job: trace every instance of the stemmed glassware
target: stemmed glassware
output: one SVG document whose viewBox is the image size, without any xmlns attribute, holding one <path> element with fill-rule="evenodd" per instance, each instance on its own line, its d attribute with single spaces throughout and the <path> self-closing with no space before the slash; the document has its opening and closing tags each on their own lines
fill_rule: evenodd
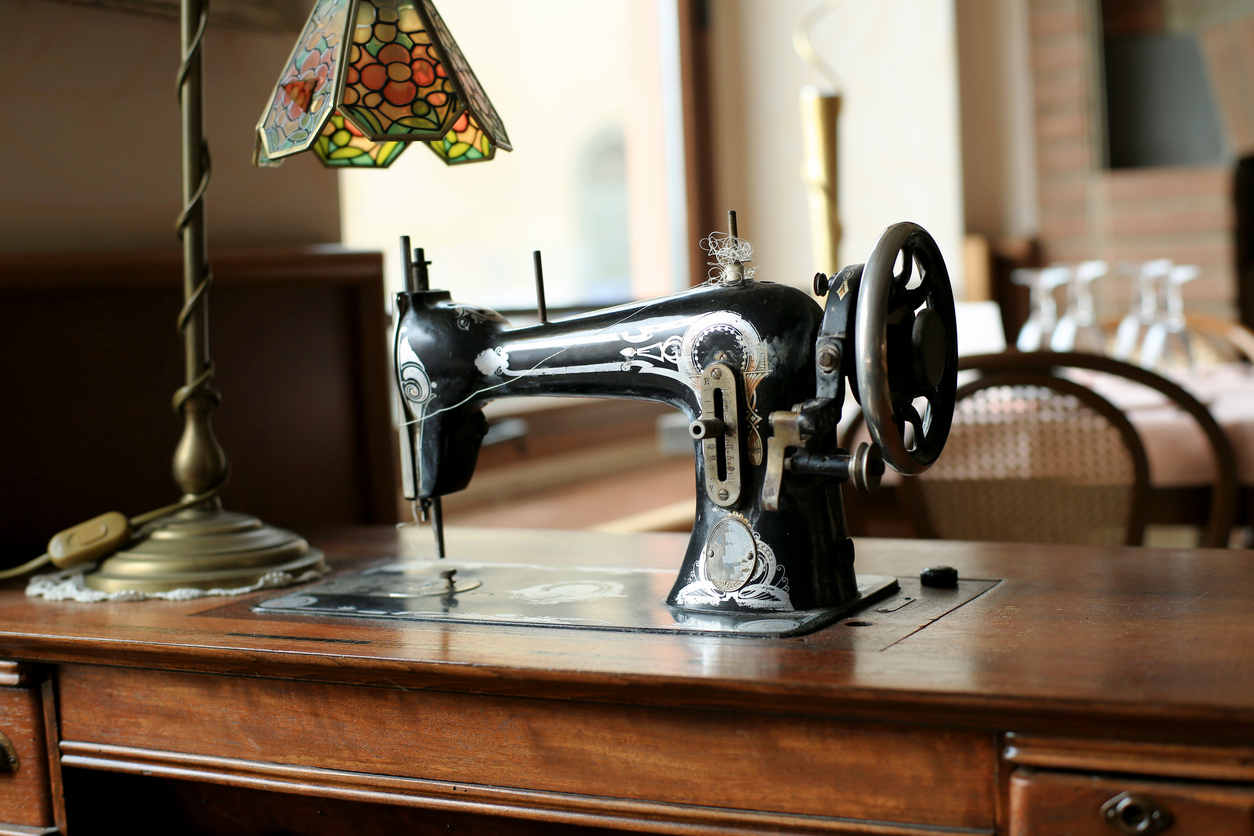
<svg viewBox="0 0 1254 836">
<path fill-rule="evenodd" d="M 1080 262 L 1074 269 L 1066 268 L 1068 276 L 1067 307 L 1063 316 L 1057 323 L 1049 340 L 1049 349 L 1056 352 L 1067 352 L 1074 351 L 1097 354 L 1105 354 L 1105 337 L 1096 320 L 1091 286 L 1093 281 L 1108 274 L 1107 262 L 1100 260 Z"/>
<path fill-rule="evenodd" d="M 1119 273 L 1136 279 L 1138 291 L 1132 298 L 1129 311 L 1120 322 L 1116 334 L 1112 355 L 1116 359 L 1130 363 L 1136 359 L 1149 329 L 1159 319 L 1159 298 L 1158 280 L 1168 274 L 1174 265 L 1170 259 L 1159 259 L 1138 265 L 1124 262 L 1119 265 Z"/>
<path fill-rule="evenodd" d="M 1193 360 L 1184 311 L 1182 286 L 1201 275 L 1196 265 L 1177 265 L 1169 259 L 1157 259 L 1138 264 L 1120 262 L 1116 272 L 1134 279 L 1136 286 L 1128 311 L 1119 324 L 1110 353 L 1115 359 L 1137 363 L 1149 370 L 1191 367 Z M 1093 282 L 1108 275 L 1110 271 L 1107 261 L 1090 259 L 1074 266 L 1056 265 L 1041 269 L 1018 269 L 1011 272 L 1011 281 L 1030 289 L 1031 311 L 1018 336 L 1016 347 L 1023 352 L 1039 351 L 1105 353 L 1106 340 L 1095 312 Z M 1055 296 L 1056 287 L 1067 284 L 1067 306 L 1059 318 Z"/>
<path fill-rule="evenodd" d="M 1159 302 L 1159 307 L 1154 321 L 1147 330 L 1141 347 L 1140 364 L 1143 368 L 1159 371 L 1170 368 L 1191 368 L 1193 360 L 1183 307 L 1182 285 L 1200 276 L 1200 268 L 1195 265 L 1175 265 L 1159 275 L 1156 282 Z"/>
<path fill-rule="evenodd" d="M 1029 287 L 1031 311 L 1017 338 L 1016 346 L 1019 351 L 1028 352 L 1047 350 L 1057 323 L 1057 308 L 1054 296 L 1054 289 L 1069 280 L 1071 271 L 1068 267 L 1052 266 L 1042 269 L 1031 269 L 1023 268 L 1012 271 L 1010 279 L 1013 283 Z"/>
</svg>

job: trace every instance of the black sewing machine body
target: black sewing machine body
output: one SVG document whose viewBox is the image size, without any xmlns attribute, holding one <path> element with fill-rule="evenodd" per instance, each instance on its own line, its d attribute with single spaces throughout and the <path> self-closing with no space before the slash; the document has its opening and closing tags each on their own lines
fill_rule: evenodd
<svg viewBox="0 0 1254 836">
<path fill-rule="evenodd" d="M 405 496 L 422 501 L 462 490 L 470 481 L 487 423 L 480 408 L 496 398 L 544 395 L 631 398 L 669 403 L 687 416 L 696 451 L 697 506 L 693 534 L 667 603 L 676 614 L 775 615 L 845 608 L 860 595 L 838 484 L 848 479 L 873 488 L 883 470 L 878 448 L 898 471 L 918 472 L 934 461 L 947 434 L 957 367 L 952 298 L 943 261 L 925 230 L 903 223 L 886 232 L 867 266 L 855 265 L 832 277 L 825 307 L 797 288 L 751 279 L 740 261 L 723 262 L 719 280 L 673 295 L 517 329 L 491 309 L 453 301 L 446 290 L 414 290 L 397 294 L 394 369 L 402 406 L 401 442 Z M 843 408 L 846 378 L 870 405 L 866 421 L 877 444 L 850 453 L 836 446 L 836 426 Z M 922 417 L 910 404 L 922 395 L 930 406 Z M 906 423 L 915 427 L 914 446 L 906 447 Z M 922 281 L 909 286 L 914 264 Z"/>
<path fill-rule="evenodd" d="M 698 504 L 693 536 L 669 603 L 682 608 L 744 611 L 812 610 L 856 595 L 852 545 L 846 534 L 838 487 L 823 479 L 791 480 L 784 489 L 778 511 L 767 512 L 752 498 L 762 493 L 770 413 L 814 397 L 814 336 L 824 312 L 806 293 L 788 286 L 745 280 L 734 285 L 710 285 L 656 300 L 603 310 L 553 323 L 513 329 L 496 312 L 453 302 L 441 291 L 398 295 L 397 370 L 409 423 L 413 470 L 407 477 L 417 497 L 438 496 L 462 489 L 469 482 L 486 424 L 479 409 L 493 398 L 537 395 L 622 397 L 659 401 L 676 407 L 693 423 L 709 413 L 724 425 L 723 437 L 696 442 Z"/>
</svg>

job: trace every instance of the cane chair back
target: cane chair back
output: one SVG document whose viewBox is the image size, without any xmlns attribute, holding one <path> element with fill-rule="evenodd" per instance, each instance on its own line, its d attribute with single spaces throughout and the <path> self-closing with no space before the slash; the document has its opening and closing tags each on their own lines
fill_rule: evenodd
<svg viewBox="0 0 1254 836">
<path fill-rule="evenodd" d="M 1039 373 L 1010 372 L 990 375 L 959 388 L 953 422 L 943 455 L 925 474 L 903 481 L 903 497 L 922 536 L 942 539 L 1097 545 L 1141 544 L 1146 520 L 1149 483 L 1147 457 L 1138 435 L 1126 417 L 1105 399 L 1073 381 Z"/>
<path fill-rule="evenodd" d="M 1205 405 L 1174 382 L 1134 365 L 1099 356 L 1079 353 L 1008 353 L 960 357 L 960 369 L 983 376 L 961 388 L 950 438 L 936 465 L 922 476 L 902 479 L 900 487 L 864 497 L 846 486 L 843 492 L 852 533 L 859 534 L 942 536 L 981 540 L 1010 537 L 1021 541 L 1076 542 L 1109 541 L 1116 529 L 1114 491 L 1094 489 L 1097 472 L 1112 482 L 1113 452 L 1072 454 L 1087 449 L 1063 434 L 1061 427 L 1027 430 L 1018 435 L 980 415 L 994 407 L 1007 413 L 996 398 L 1018 401 L 1023 412 L 1060 419 L 1064 412 L 1042 393 L 1029 397 L 1028 387 L 1048 388 L 1058 397 L 1070 396 L 1098 415 L 1123 439 L 1135 473 L 1145 456 L 1140 436 L 1122 413 L 1108 401 L 1066 375 L 1121 378 L 1156 392 L 1166 403 L 1188 416 L 1202 433 L 1212 458 L 1214 477 L 1199 517 L 1201 547 L 1226 547 L 1236 513 L 1237 491 L 1236 457 L 1231 443 Z M 1127 489 L 1132 504 L 1125 517 L 1124 544 L 1141 543 L 1147 506 L 1165 500 L 1158 488 L 1143 489 L 1137 474 Z M 1062 477 L 1037 463 L 1045 461 L 1038 455 L 1027 466 L 1025 448 L 1040 452 L 1052 450 L 1087 463 L 1076 484 L 1086 487 L 1054 494 Z M 1105 509 L 1105 522 L 1093 527 L 1073 522 L 1081 496 Z M 1019 479 L 1034 470 L 1043 486 L 1006 481 L 987 485 L 975 475 L 981 468 L 994 474 L 1016 472 Z M 865 432 L 860 415 L 841 433 L 841 445 L 851 449 Z M 1075 428 L 1100 426 L 1101 422 L 1086 413 L 1076 412 Z M 1028 511 L 1055 514 L 1064 522 L 1029 522 Z M 1018 398 L 990 391 L 1005 385 L 1025 387 Z M 955 485 L 951 470 L 964 474 L 965 485 Z M 959 501 L 975 506 L 976 512 L 957 511 Z M 1113 436 L 1108 429 L 1103 436 L 1108 447 Z M 1012 502 L 1020 493 L 1027 499 Z"/>
<path fill-rule="evenodd" d="M 1129 381 L 1156 392 L 1171 406 L 1190 418 L 1203 435 L 1212 458 L 1213 470 L 1208 509 L 1199 539 L 1200 547 L 1227 547 L 1236 512 L 1238 478 L 1235 452 L 1229 439 L 1205 405 L 1175 382 L 1138 366 L 1101 356 L 1079 353 L 1054 353 L 1046 352 L 1023 354 L 1011 353 L 967 357 L 960 360 L 961 368 L 977 370 L 986 375 L 1011 372 L 1040 373 L 1058 375 L 1098 373 Z"/>
</svg>

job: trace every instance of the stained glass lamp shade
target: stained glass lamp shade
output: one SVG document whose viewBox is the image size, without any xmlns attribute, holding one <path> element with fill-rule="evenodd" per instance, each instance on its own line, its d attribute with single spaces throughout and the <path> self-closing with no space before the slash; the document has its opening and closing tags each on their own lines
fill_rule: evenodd
<svg viewBox="0 0 1254 836">
<path fill-rule="evenodd" d="M 276 166 L 287 156 L 313 149 L 325 165 L 385 168 L 412 142 L 425 141 L 448 165 L 492 159 L 497 148 L 512 150 L 504 126 L 431 0 L 318 0 L 286 65 L 260 122 L 254 164 Z"/>
<path fill-rule="evenodd" d="M 407 146 L 403 142 L 393 141 L 377 143 L 370 140 L 340 113 L 336 112 L 328 119 L 312 149 L 324 165 L 330 166 L 387 168 Z"/>
<path fill-rule="evenodd" d="M 447 164 L 454 165 L 464 163 L 491 160 L 495 153 L 496 147 L 467 111 L 442 139 L 428 142 L 428 146 Z"/>
</svg>

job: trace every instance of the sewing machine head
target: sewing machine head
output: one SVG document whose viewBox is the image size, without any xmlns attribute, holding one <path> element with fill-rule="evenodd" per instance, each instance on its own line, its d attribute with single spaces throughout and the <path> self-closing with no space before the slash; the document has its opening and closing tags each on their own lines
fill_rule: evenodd
<svg viewBox="0 0 1254 836">
<path fill-rule="evenodd" d="M 915 224 L 899 224 L 884 231 L 868 261 L 816 279 L 816 291 L 827 296 L 823 308 L 796 287 L 755 280 L 747 263 L 751 250 L 735 233 L 734 219 L 731 234 L 710 236 L 719 274 L 704 285 L 672 295 L 515 329 L 493 310 L 452 301 L 448 291 L 428 290 L 424 263 L 409 272 L 408 290 L 397 295 L 394 370 L 403 408 L 401 434 L 405 496 L 423 502 L 462 489 L 469 483 L 487 424 L 480 409 L 492 399 L 533 395 L 595 396 L 646 399 L 670 404 L 686 414 L 696 450 L 697 516 L 683 565 L 667 601 L 679 618 L 712 613 L 771 614 L 840 609 L 860 595 L 838 487 L 848 479 L 866 491 L 877 486 L 885 463 L 905 474 L 921 473 L 939 456 L 950 427 L 957 371 L 956 328 L 952 292 L 943 260 L 931 235 Z M 836 445 L 847 380 L 862 406 L 873 442 L 849 453 Z"/>
</svg>

